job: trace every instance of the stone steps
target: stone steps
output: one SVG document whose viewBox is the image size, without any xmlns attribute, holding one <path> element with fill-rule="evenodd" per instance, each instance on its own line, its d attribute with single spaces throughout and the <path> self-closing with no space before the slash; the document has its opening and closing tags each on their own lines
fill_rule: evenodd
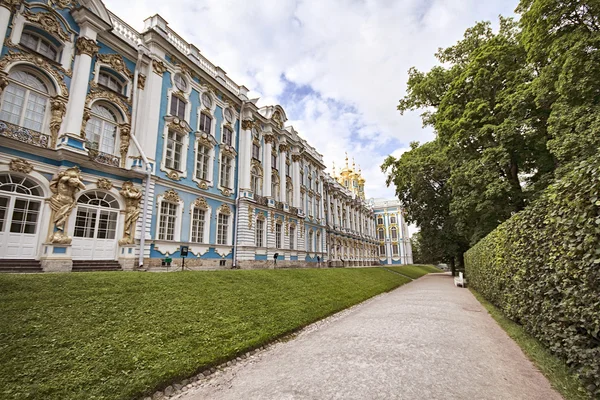
<svg viewBox="0 0 600 400">
<path fill-rule="evenodd" d="M 38 260 L 31 259 L 0 259 L 0 273 L 39 273 L 44 272 Z"/>
<path fill-rule="evenodd" d="M 72 272 L 94 272 L 117 271 L 123 271 L 120 265 L 116 260 L 73 260 Z"/>
</svg>

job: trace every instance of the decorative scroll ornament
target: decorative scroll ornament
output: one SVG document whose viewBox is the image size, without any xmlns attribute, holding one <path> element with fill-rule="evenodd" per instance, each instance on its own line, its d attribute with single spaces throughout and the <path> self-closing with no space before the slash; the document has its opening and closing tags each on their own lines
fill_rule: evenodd
<svg viewBox="0 0 600 400">
<path fill-rule="evenodd" d="M 0 93 L 7 87 L 10 82 L 9 82 L 7 73 L 3 71 L 0 71 Z"/>
<path fill-rule="evenodd" d="M 64 98 L 67 98 L 69 92 L 65 83 L 62 75 L 56 71 L 53 67 L 49 67 L 49 64 L 43 57 L 24 52 L 20 53 L 10 51 L 0 59 L 0 70 L 5 71 L 7 66 L 17 61 L 25 61 L 33 64 L 37 66 L 47 73 L 51 75 L 58 84 L 60 88 L 61 93 Z"/>
<path fill-rule="evenodd" d="M 225 215 L 231 215 L 232 212 L 230 208 L 227 204 L 223 204 L 219 207 L 218 212 L 219 213 Z"/>
<path fill-rule="evenodd" d="M 274 226 L 275 220 L 275 216 L 273 211 L 271 211 L 270 220 L 271 224 L 270 225 L 272 234 L 274 231 Z"/>
<path fill-rule="evenodd" d="M 181 200 L 178 194 L 175 190 L 171 189 L 170 189 L 166 191 L 163 196 L 163 199 L 170 202 L 179 203 Z"/>
<path fill-rule="evenodd" d="M 101 62 L 110 66 L 114 70 L 126 76 L 131 79 L 133 78 L 133 73 L 128 69 L 122 56 L 118 54 L 98 54 L 97 59 Z M 138 80 L 139 83 L 139 77 Z"/>
<path fill-rule="evenodd" d="M 252 222 L 254 218 L 254 209 L 250 204 L 248 207 L 248 229 L 251 229 L 252 227 Z"/>
<path fill-rule="evenodd" d="M 180 176 L 177 172 L 173 171 L 169 171 L 167 174 L 167 176 L 168 178 L 173 180 L 178 181 L 182 178 Z"/>
<path fill-rule="evenodd" d="M 146 77 L 146 76 L 142 74 L 138 74 L 138 80 L 137 85 L 140 90 L 144 90 L 145 89 Z"/>
<path fill-rule="evenodd" d="M 65 226 L 68 218 L 76 204 L 75 194 L 80 190 L 85 190 L 85 186 L 82 182 L 79 167 L 72 167 L 68 169 L 60 172 L 55 176 L 50 183 L 50 189 L 53 194 L 50 199 L 50 206 L 53 212 L 52 219 L 54 226 L 54 230 L 48 239 L 49 243 L 67 244 L 71 244 L 71 238 L 65 234 Z"/>
<path fill-rule="evenodd" d="M 233 158 L 236 154 L 235 151 L 232 146 L 227 145 L 223 145 L 221 149 L 221 153 L 225 156 Z"/>
<path fill-rule="evenodd" d="M 22 4 L 23 0 L 0 0 L 0 3 L 1 5 L 6 7 L 12 11 L 16 11 L 19 7 Z"/>
<path fill-rule="evenodd" d="M 152 66 L 153 72 L 161 76 L 166 72 L 167 68 L 165 64 L 162 61 L 158 60 L 153 60 L 152 62 Z"/>
<path fill-rule="evenodd" d="M 299 154 L 292 154 L 292 161 L 295 162 L 300 162 L 302 158 L 303 157 Z"/>
<path fill-rule="evenodd" d="M 206 181 L 201 181 L 197 183 L 197 186 L 201 189 L 206 190 L 208 189 L 208 185 Z"/>
<path fill-rule="evenodd" d="M 232 194 L 231 193 L 229 189 L 225 188 L 221 189 L 219 189 L 223 196 L 228 197 Z"/>
<path fill-rule="evenodd" d="M 9 164 L 9 167 L 10 171 L 18 172 L 26 174 L 30 173 L 33 169 L 33 165 L 28 161 L 24 159 L 20 158 L 16 158 L 12 160 L 11 160 Z"/>
<path fill-rule="evenodd" d="M 113 187 L 113 185 L 111 181 L 105 178 L 101 178 L 97 180 L 96 184 L 98 188 L 105 190 L 111 190 Z"/>
<path fill-rule="evenodd" d="M 133 244 L 135 243 L 134 232 L 135 234 L 135 226 L 140 214 L 141 210 L 140 204 L 142 196 L 142 191 L 136 188 L 132 182 L 128 181 L 122 184 L 122 190 L 119 192 L 124 199 L 126 204 L 125 211 L 124 232 L 123 237 L 119 242 L 120 245 Z"/>
<path fill-rule="evenodd" d="M 290 224 L 289 217 L 286 217 L 285 220 L 285 235 L 289 235 L 289 228 Z"/>
<path fill-rule="evenodd" d="M 130 144 L 130 124 L 122 124 L 119 126 L 120 146 L 121 164 L 121 168 L 126 168 L 126 159 Z"/>
<path fill-rule="evenodd" d="M 67 99 L 59 96 L 54 96 L 51 101 L 51 119 L 49 125 L 51 136 L 51 148 L 55 148 L 58 136 L 58 135 L 66 110 Z"/>
<path fill-rule="evenodd" d="M 285 152 L 289 151 L 289 145 L 283 143 L 279 145 L 279 151 L 281 152 Z"/>
<path fill-rule="evenodd" d="M 193 204 L 195 208 L 203 209 L 204 210 L 208 210 L 209 207 L 207 201 L 202 197 L 198 197 L 194 202 Z"/>
<path fill-rule="evenodd" d="M 50 4 L 51 3 L 57 6 L 62 9 L 70 8 L 75 5 L 73 0 L 50 0 Z"/>
<path fill-rule="evenodd" d="M 62 26 L 59 22 L 54 15 L 48 12 L 43 12 L 33 13 L 29 10 L 25 10 L 22 14 L 28 21 L 36 23 L 44 28 L 44 30 L 57 36 L 63 41 L 71 41 L 70 35 L 64 31 Z"/>
<path fill-rule="evenodd" d="M 78 55 L 83 54 L 93 57 L 98 51 L 99 47 L 94 40 L 83 37 L 79 37 L 76 43 L 76 52 Z"/>
<path fill-rule="evenodd" d="M 242 129 L 245 130 L 251 130 L 253 127 L 254 122 L 251 120 L 243 120 L 242 123 Z"/>
</svg>

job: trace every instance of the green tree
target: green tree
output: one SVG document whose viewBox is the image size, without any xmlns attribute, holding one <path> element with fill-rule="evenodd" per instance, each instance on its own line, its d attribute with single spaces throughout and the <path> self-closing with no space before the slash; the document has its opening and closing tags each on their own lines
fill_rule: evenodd
<svg viewBox="0 0 600 400">
<path fill-rule="evenodd" d="M 521 14 L 522 42 L 527 52 L 528 60 L 536 72 L 531 86 L 537 106 L 549 111 L 548 130 L 551 139 L 547 145 L 561 164 L 565 165 L 596 153 L 600 143 L 600 0 L 521 0 L 517 9 Z"/>
</svg>

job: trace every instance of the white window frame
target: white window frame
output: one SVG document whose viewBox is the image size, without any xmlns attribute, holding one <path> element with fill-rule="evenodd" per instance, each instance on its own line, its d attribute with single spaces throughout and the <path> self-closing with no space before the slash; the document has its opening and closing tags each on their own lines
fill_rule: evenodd
<svg viewBox="0 0 600 400">
<path fill-rule="evenodd" d="M 206 207 L 208 208 L 196 206 L 193 201 L 190 207 L 190 220 L 189 239 L 190 243 L 199 244 L 210 244 L 210 230 L 212 210 L 210 206 Z M 199 209 L 205 212 L 204 220 L 203 235 L 203 240 L 200 242 L 196 242 L 192 241 L 194 224 L 194 209 Z"/>
<path fill-rule="evenodd" d="M 312 228 L 310 231 L 309 229 L 307 240 L 307 251 L 310 253 L 314 252 L 313 251 L 313 244 L 314 236 Z"/>
<path fill-rule="evenodd" d="M 258 215 L 254 222 L 256 223 L 255 230 L 255 246 L 260 248 L 264 248 L 266 243 L 266 223 L 265 219 L 258 218 Z M 259 233 L 259 222 L 261 226 L 262 224 L 262 228 Z"/>
<path fill-rule="evenodd" d="M 62 55 L 62 46 L 57 46 L 49 40 L 43 36 L 32 30 L 27 29 L 23 29 L 20 36 L 18 43 L 25 48 L 38 54 L 46 58 L 56 62 L 60 62 Z M 43 53 L 39 52 L 40 43 L 45 42 L 52 48 L 56 51 L 56 55 L 54 58 L 50 57 Z M 21 43 L 24 33 L 37 39 L 37 44 L 35 49 L 27 46 Z M 42 28 L 46 33 L 54 38 L 54 36 L 49 33 Z M 62 41 L 55 39 L 62 44 Z"/>
<path fill-rule="evenodd" d="M 289 249 L 291 250 L 295 250 L 295 247 L 297 244 L 296 226 L 295 225 L 291 225 L 289 228 Z"/>
<path fill-rule="evenodd" d="M 176 213 L 175 228 L 174 235 L 174 239 L 171 241 L 163 239 L 159 239 L 160 229 L 160 215 L 163 201 L 168 202 L 164 198 L 164 194 L 157 195 L 156 215 L 155 240 L 163 241 L 168 242 L 179 242 L 181 239 L 181 231 L 183 216 L 183 201 L 179 200 L 177 203 L 170 201 L 169 202 L 177 206 Z"/>
<path fill-rule="evenodd" d="M 221 246 L 231 246 L 232 241 L 233 225 L 233 213 L 227 214 L 217 210 L 215 217 L 216 217 L 215 232 L 215 241 L 216 245 Z M 220 228 L 219 217 L 222 215 L 226 215 L 228 218 L 227 222 L 227 226 L 226 243 L 219 243 L 219 226 Z"/>
<path fill-rule="evenodd" d="M 278 250 L 283 249 L 283 226 L 281 222 L 276 222 L 275 225 L 275 248 Z"/>
<path fill-rule="evenodd" d="M 234 182 L 235 161 L 235 158 L 221 153 L 219 163 L 219 187 L 223 189 L 233 190 Z M 223 182 L 223 163 L 225 159 L 229 160 L 230 164 L 229 178 L 229 182 Z M 227 185 L 223 184 L 226 183 Z"/>
<path fill-rule="evenodd" d="M 123 86 L 123 90 L 120 94 L 131 100 L 132 88 L 132 80 L 126 76 L 114 70 L 112 66 L 108 64 L 104 63 L 97 59 L 94 69 L 94 75 L 93 80 L 95 84 L 100 86 L 104 88 L 105 86 L 100 84 L 99 80 L 101 69 L 110 69 L 113 74 L 117 74 L 121 78 Z"/>
</svg>

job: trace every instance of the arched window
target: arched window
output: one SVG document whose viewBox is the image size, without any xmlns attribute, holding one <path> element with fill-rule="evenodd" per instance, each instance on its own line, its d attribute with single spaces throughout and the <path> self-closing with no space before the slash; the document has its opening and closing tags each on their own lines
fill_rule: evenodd
<svg viewBox="0 0 600 400">
<path fill-rule="evenodd" d="M 396 224 L 396 216 L 391 216 L 390 219 L 390 224 Z"/>
<path fill-rule="evenodd" d="M 253 167 L 251 171 L 251 189 L 255 195 L 261 195 L 262 193 L 261 176 L 260 172 L 257 167 Z"/>
<path fill-rule="evenodd" d="M 58 47 L 53 44 L 48 40 L 37 34 L 31 31 L 26 29 L 21 35 L 20 44 L 27 48 L 36 52 L 54 61 L 58 61 L 59 51 Z"/>
<path fill-rule="evenodd" d="M 293 188 L 290 183 L 286 188 L 286 203 L 291 206 L 293 203 Z"/>
<path fill-rule="evenodd" d="M 12 192 L 18 194 L 22 194 L 40 197 L 44 196 L 41 186 L 34 181 L 26 177 L 15 174 L 6 173 L 2 173 L 0 176 L 0 191 L 8 192 Z"/>
<path fill-rule="evenodd" d="M 23 70 L 19 69 L 11 71 L 8 77 L 10 82 L 3 93 L 2 100 L 2 110 L 0 115 L 0 119 L 13 124 L 37 131 L 42 131 L 46 120 L 50 92 L 49 87 L 43 79 L 28 70 Z"/>
<path fill-rule="evenodd" d="M 122 95 L 124 94 L 124 86 L 125 88 L 124 82 L 113 74 L 109 72 L 105 69 L 101 68 L 99 72 L 98 80 L 98 84 L 103 86 Z"/>
<path fill-rule="evenodd" d="M 397 240 L 398 236 L 397 232 L 397 228 L 396 227 L 392 227 L 390 230 L 392 240 Z"/>
<path fill-rule="evenodd" d="M 273 172 L 272 177 L 272 191 L 271 195 L 276 201 L 280 201 L 279 184 L 279 178 L 277 174 Z"/>
<path fill-rule="evenodd" d="M 109 108 L 100 104 L 94 104 L 91 109 L 91 116 L 86 125 L 86 137 L 88 147 L 95 149 L 108 154 L 114 154 L 118 120 L 115 112 L 114 112 Z"/>
<path fill-rule="evenodd" d="M 75 223 L 74 237 L 101 239 L 115 239 L 116 233 L 119 204 L 115 197 L 108 193 L 99 191 L 93 191 L 82 194 L 77 201 L 78 205 Z"/>
<path fill-rule="evenodd" d="M 315 249 L 316 247 L 316 252 L 320 252 L 321 250 L 320 241 L 321 237 L 320 232 L 317 232 L 316 237 L 316 244 Z"/>
</svg>

